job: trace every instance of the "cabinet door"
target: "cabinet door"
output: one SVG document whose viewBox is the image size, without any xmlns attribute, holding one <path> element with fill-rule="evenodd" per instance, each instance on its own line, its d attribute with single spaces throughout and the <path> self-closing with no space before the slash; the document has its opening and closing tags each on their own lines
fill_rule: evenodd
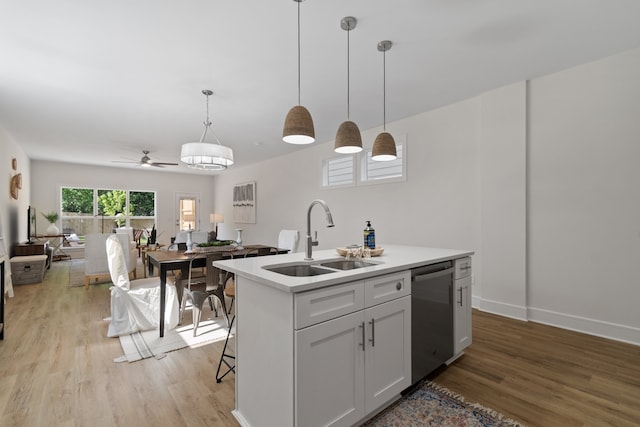
<svg viewBox="0 0 640 427">
<path fill-rule="evenodd" d="M 364 320 L 362 310 L 354 313 L 315 325 L 295 332 L 295 403 L 295 426 L 351 426 L 364 416 Z"/>
<path fill-rule="evenodd" d="M 411 384 L 411 300 L 409 295 L 365 310 L 366 334 L 365 387 L 365 412 L 369 413 L 384 404 Z"/>
<path fill-rule="evenodd" d="M 455 292 L 454 299 L 455 303 L 454 310 L 454 354 L 456 356 L 472 343 L 472 327 L 471 294 L 471 277 L 468 276 L 455 281 Z"/>
</svg>

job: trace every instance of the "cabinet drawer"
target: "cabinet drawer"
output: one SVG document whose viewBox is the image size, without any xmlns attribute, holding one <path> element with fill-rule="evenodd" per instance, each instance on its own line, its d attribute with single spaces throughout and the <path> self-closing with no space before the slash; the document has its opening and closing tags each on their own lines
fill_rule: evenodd
<svg viewBox="0 0 640 427">
<path fill-rule="evenodd" d="M 295 315 L 295 329 L 300 329 L 312 325 L 360 310 L 364 308 L 364 281 L 358 281 L 300 293 L 295 295 L 294 303 Z"/>
<path fill-rule="evenodd" d="M 370 307 L 378 304 L 396 299 L 410 294 L 411 290 L 410 286 L 411 276 L 410 271 L 404 271 L 399 273 L 395 273 L 370 279 L 365 280 L 365 307 Z"/>
<path fill-rule="evenodd" d="M 458 279 L 466 277 L 471 275 L 472 264 L 471 261 L 471 257 L 460 258 L 455 260 L 454 265 L 455 272 L 454 273 L 454 279 Z"/>
</svg>

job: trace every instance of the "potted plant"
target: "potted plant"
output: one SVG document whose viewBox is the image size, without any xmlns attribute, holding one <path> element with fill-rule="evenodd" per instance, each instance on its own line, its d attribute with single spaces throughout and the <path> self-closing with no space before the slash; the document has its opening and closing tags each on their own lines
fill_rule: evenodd
<svg viewBox="0 0 640 427">
<path fill-rule="evenodd" d="M 147 241 L 149 248 L 149 249 L 154 250 L 156 249 L 157 241 L 156 242 L 157 232 L 154 224 L 150 233 Z"/>
<path fill-rule="evenodd" d="M 50 224 L 46 230 L 47 235 L 50 236 L 56 236 L 60 233 L 58 228 L 56 225 L 56 223 L 59 218 L 59 216 L 57 212 L 50 212 L 46 213 L 42 213 L 42 214 L 47 220 Z"/>
</svg>

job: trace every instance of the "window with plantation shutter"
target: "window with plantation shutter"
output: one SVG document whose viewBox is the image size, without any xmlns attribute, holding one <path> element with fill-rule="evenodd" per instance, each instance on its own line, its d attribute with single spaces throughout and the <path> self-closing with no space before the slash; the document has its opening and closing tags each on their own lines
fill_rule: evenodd
<svg viewBox="0 0 640 427">
<path fill-rule="evenodd" d="M 397 159 L 389 161 L 376 161 L 372 160 L 372 154 L 371 150 L 367 150 L 365 155 L 362 156 L 361 181 L 366 182 L 380 180 L 404 180 L 404 170 L 403 145 L 399 144 L 396 144 Z"/>
<path fill-rule="evenodd" d="M 353 185 L 355 182 L 355 165 L 354 156 L 342 156 L 339 157 L 328 159 L 324 161 L 323 170 L 323 187 L 332 187 Z"/>
</svg>

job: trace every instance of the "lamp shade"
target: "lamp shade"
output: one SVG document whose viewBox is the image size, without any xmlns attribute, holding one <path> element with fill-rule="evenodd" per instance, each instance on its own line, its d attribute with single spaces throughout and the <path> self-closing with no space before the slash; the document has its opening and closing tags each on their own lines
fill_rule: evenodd
<svg viewBox="0 0 640 427">
<path fill-rule="evenodd" d="M 310 112 L 303 106 L 297 105 L 290 109 L 285 119 L 283 130 L 283 141 L 287 142 L 287 143 L 300 145 L 313 143 L 315 140 L 315 134 L 313 121 Z"/>
<path fill-rule="evenodd" d="M 376 138 L 373 145 L 372 152 L 372 159 L 378 161 L 388 161 L 393 160 L 397 158 L 396 145 L 392 135 L 387 132 L 381 132 Z"/>
<path fill-rule="evenodd" d="M 210 223 L 224 223 L 224 216 L 221 214 L 211 213 L 210 216 Z"/>
<path fill-rule="evenodd" d="M 181 148 L 181 161 L 187 164 L 191 168 L 209 170 L 222 170 L 233 164 L 233 151 L 228 147 L 218 144 L 199 142 L 184 143 Z"/>
<path fill-rule="evenodd" d="M 362 151 L 362 141 L 360 132 L 358 126 L 352 121 L 345 121 L 339 127 L 336 135 L 335 144 L 335 152 L 342 154 L 350 154 Z"/>
</svg>

